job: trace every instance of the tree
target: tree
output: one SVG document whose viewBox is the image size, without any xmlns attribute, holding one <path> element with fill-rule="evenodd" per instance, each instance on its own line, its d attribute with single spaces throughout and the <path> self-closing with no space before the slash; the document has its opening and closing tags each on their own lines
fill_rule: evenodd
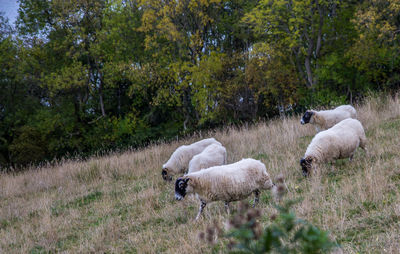
<svg viewBox="0 0 400 254">
<path fill-rule="evenodd" d="M 380 89 L 385 88 L 395 89 L 400 87 L 400 77 L 399 73 L 400 67 L 400 0 L 389 1 L 371 0 L 369 1 L 364 1 L 358 6 L 353 22 L 357 30 L 359 35 L 349 54 L 351 60 L 351 64 L 366 78 L 367 82 L 372 84 Z"/>
<path fill-rule="evenodd" d="M 25 58 L 24 52 L 26 52 L 21 41 L 14 37 L 15 32 L 6 19 L 0 14 L 0 110 L 0 166 L 9 165 L 13 160 L 14 154 L 9 148 L 16 145 L 16 140 L 22 131 L 21 127 L 28 123 L 32 114 L 41 106 L 40 102 L 43 97 L 43 91 L 35 81 L 35 71 L 29 72 L 25 68 L 29 60 Z M 44 159 L 44 152 L 40 148 L 34 152 L 32 148 L 33 160 L 40 160 Z M 39 147 L 40 140 L 32 139 L 29 145 L 25 140 L 25 145 L 20 144 L 19 147 L 23 149 L 27 147 Z"/>
<path fill-rule="evenodd" d="M 251 12 L 247 14 L 243 21 L 251 25 L 253 29 L 262 39 L 267 46 L 265 49 L 269 49 L 273 51 L 279 51 L 283 55 L 289 56 L 287 60 L 296 67 L 300 79 L 305 83 L 307 87 L 314 87 L 317 82 L 315 71 L 318 67 L 318 61 L 321 56 L 321 51 L 326 40 L 331 38 L 326 38 L 327 32 L 326 28 L 328 22 L 332 22 L 336 17 L 336 11 L 340 2 L 332 0 L 310 0 L 306 1 L 290 0 L 262 0 Z M 271 54 L 271 52 L 266 52 L 266 54 Z"/>
<path fill-rule="evenodd" d="M 18 22 L 20 31 L 25 34 L 32 35 L 38 35 L 49 42 L 46 45 L 48 52 L 47 57 L 48 71 L 43 73 L 43 84 L 50 90 L 52 95 L 65 92 L 71 94 L 74 99 L 76 117 L 80 120 L 90 97 L 98 98 L 98 107 L 90 108 L 96 112 L 99 109 L 101 116 L 106 116 L 103 91 L 104 87 L 102 67 L 103 65 L 101 57 L 98 53 L 97 48 L 99 43 L 98 34 L 102 27 L 102 13 L 105 8 L 105 1 L 100 0 L 96 1 L 88 1 L 84 0 L 71 2 L 59 1 L 40 1 L 22 0 L 20 3 L 20 17 Z"/>
</svg>

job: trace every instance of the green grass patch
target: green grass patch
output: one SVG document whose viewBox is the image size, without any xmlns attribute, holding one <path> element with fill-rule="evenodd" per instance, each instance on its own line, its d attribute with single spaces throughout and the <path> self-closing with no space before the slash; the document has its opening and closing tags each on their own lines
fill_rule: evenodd
<svg viewBox="0 0 400 254">
<path fill-rule="evenodd" d="M 0 219 L 0 229 L 3 230 L 3 229 L 5 230 L 9 227 L 15 225 L 20 219 L 16 217 L 12 217 L 11 219 Z"/>
<path fill-rule="evenodd" d="M 129 205 L 121 203 L 115 206 L 116 214 L 119 218 L 123 221 L 127 220 L 130 216 L 132 212 L 135 207 L 134 205 Z"/>
<path fill-rule="evenodd" d="M 147 188 L 148 188 L 148 183 L 145 181 L 137 181 L 132 188 L 132 190 L 134 193 L 138 193 Z"/>
<path fill-rule="evenodd" d="M 370 212 L 374 210 L 377 210 L 377 207 L 376 203 L 375 203 L 372 201 L 366 201 L 362 202 L 363 207 L 367 210 L 366 211 Z"/>
<path fill-rule="evenodd" d="M 338 241 L 339 243 L 350 242 L 356 242 L 358 246 L 363 244 L 363 243 L 372 239 L 377 235 L 381 233 L 384 233 L 386 228 L 390 226 L 392 223 L 396 223 L 399 219 L 393 216 L 381 214 L 376 215 L 370 215 L 366 217 L 361 218 L 357 221 L 355 226 L 346 230 L 343 238 L 339 238 Z"/>
<path fill-rule="evenodd" d="M 396 172 L 390 176 L 390 180 L 394 181 L 395 182 L 400 182 L 400 170 L 397 172 Z"/>
<path fill-rule="evenodd" d="M 388 131 L 395 130 L 399 130 L 400 128 L 400 119 L 392 119 L 394 120 L 389 120 L 379 125 L 379 127 L 383 129 L 384 130 Z"/>
<path fill-rule="evenodd" d="M 99 191 L 95 191 L 91 193 L 90 193 L 87 195 L 76 199 L 71 202 L 66 206 L 70 207 L 80 207 L 85 206 L 99 199 L 103 196 L 103 193 Z"/>
<path fill-rule="evenodd" d="M 77 198 L 65 204 L 64 205 L 62 201 L 56 201 L 54 205 L 51 208 L 52 215 L 58 216 L 62 214 L 66 209 L 73 208 L 78 208 L 89 205 L 97 200 L 101 199 L 103 195 L 103 193 L 99 191 L 95 191 L 91 193 L 82 197 Z"/>
<path fill-rule="evenodd" d="M 270 157 L 266 154 L 262 153 L 253 153 L 253 155 L 251 157 L 257 160 L 261 160 L 267 162 L 271 161 L 270 160 Z"/>
<path fill-rule="evenodd" d="M 66 236 L 66 237 L 61 239 L 57 241 L 57 248 L 60 250 L 65 250 L 75 245 L 76 245 L 79 240 L 79 238 L 77 234 L 75 233 L 73 233 Z"/>
<path fill-rule="evenodd" d="M 31 254 L 39 254 L 50 253 L 50 251 L 48 251 L 43 247 L 39 245 L 37 245 L 33 247 L 29 252 Z"/>
<path fill-rule="evenodd" d="M 329 182 L 340 182 L 343 178 L 343 173 L 338 170 L 330 170 L 327 172 L 327 176 L 329 180 Z"/>
<path fill-rule="evenodd" d="M 273 198 L 271 192 L 269 191 L 262 191 L 260 195 L 260 199 L 259 199 L 261 203 L 268 204 L 271 202 L 272 202 Z M 253 204 L 254 200 L 254 198 L 252 198 L 252 203 L 250 204 Z M 251 197 L 253 197 L 252 195 Z"/>
<path fill-rule="evenodd" d="M 350 219 L 354 217 L 360 216 L 362 213 L 362 211 L 361 207 L 354 207 L 356 208 L 349 209 L 348 212 L 348 216 Z"/>
</svg>

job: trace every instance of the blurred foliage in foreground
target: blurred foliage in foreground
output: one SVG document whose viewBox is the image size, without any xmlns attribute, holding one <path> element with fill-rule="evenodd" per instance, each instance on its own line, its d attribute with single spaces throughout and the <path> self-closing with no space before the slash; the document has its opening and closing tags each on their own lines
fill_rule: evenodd
<svg viewBox="0 0 400 254">
<path fill-rule="evenodd" d="M 329 238 L 329 233 L 304 220 L 297 218 L 291 207 L 299 201 L 287 200 L 280 205 L 276 205 L 277 213 L 272 215 L 269 222 L 266 225 L 261 222 L 262 217 L 261 210 L 256 208 L 249 208 L 247 203 L 241 201 L 238 211 L 228 222 L 228 230 L 224 230 L 215 220 L 214 225 L 209 226 L 205 232 L 201 232 L 199 236 L 200 238 L 213 246 L 213 252 L 218 253 L 221 249 L 225 249 L 230 253 L 251 253 L 255 254 L 268 253 L 280 253 L 284 254 L 293 253 L 316 254 L 321 253 L 329 253 L 333 250 L 340 250 L 339 245 Z"/>
</svg>

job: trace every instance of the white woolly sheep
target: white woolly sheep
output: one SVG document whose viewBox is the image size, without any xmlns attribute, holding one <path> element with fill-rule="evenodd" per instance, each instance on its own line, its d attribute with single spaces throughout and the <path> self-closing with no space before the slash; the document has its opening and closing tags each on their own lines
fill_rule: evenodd
<svg viewBox="0 0 400 254">
<path fill-rule="evenodd" d="M 319 163 L 329 162 L 335 159 L 352 158 L 356 150 L 359 146 L 364 150 L 366 150 L 366 138 L 363 126 L 358 120 L 349 118 L 351 119 L 346 119 L 340 122 L 329 129 L 318 133 L 312 140 L 307 149 L 304 156 L 300 161 L 303 173 L 304 176 L 308 176 L 311 172 L 312 165 Z"/>
<path fill-rule="evenodd" d="M 208 138 L 194 143 L 190 145 L 183 145 L 177 148 L 173 153 L 170 158 L 162 167 L 162 175 L 163 179 L 171 181 L 173 175 L 183 173 L 188 169 L 188 165 L 190 160 L 196 155 L 200 153 L 208 146 L 212 144 L 223 145 L 217 141 L 213 138 Z"/>
<path fill-rule="evenodd" d="M 225 147 L 221 145 L 216 144 L 212 144 L 212 145 L 207 146 L 201 153 L 196 155 L 191 159 L 189 163 L 188 174 L 193 173 L 199 171 L 203 169 L 209 168 L 213 166 L 218 166 L 226 164 L 226 160 L 227 154 Z"/>
<path fill-rule="evenodd" d="M 264 164 L 257 160 L 251 159 L 242 159 L 241 161 L 231 164 L 220 166 L 216 166 L 186 175 L 177 179 L 175 183 L 175 196 L 176 200 L 181 200 L 188 194 L 196 194 L 200 201 L 200 206 L 196 219 L 198 219 L 207 203 L 214 201 L 225 201 L 225 207 L 229 213 L 229 202 L 243 199 L 254 193 L 255 195 L 254 205 L 258 203 L 260 190 L 270 189 L 274 186 Z"/>
<path fill-rule="evenodd" d="M 331 110 L 316 111 L 314 110 L 307 110 L 303 116 L 300 121 L 302 125 L 309 123 L 316 125 L 317 133 L 321 130 L 325 130 L 330 128 L 341 121 L 345 119 L 350 118 L 357 119 L 357 114 L 355 108 L 350 105 L 343 105 Z"/>
</svg>

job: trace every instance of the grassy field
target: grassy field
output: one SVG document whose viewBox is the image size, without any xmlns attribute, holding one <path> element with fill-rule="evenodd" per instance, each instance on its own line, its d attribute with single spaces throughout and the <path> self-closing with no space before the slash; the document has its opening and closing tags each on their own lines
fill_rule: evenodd
<svg viewBox="0 0 400 254">
<path fill-rule="evenodd" d="M 344 253 L 400 253 L 400 99 L 396 97 L 371 98 L 357 108 L 359 117 L 366 130 L 368 141 L 368 153 L 358 148 L 353 161 L 341 160 L 322 166 L 320 171 L 309 180 L 302 177 L 299 161 L 315 132 L 314 127 L 300 125 L 298 116 L 258 124 L 253 127 L 240 129 L 230 128 L 177 142 L 155 145 L 139 151 L 134 151 L 81 161 L 64 161 L 55 166 L 36 168 L 17 174 L 0 174 L 0 253 L 37 253 L 56 252 L 75 253 L 79 252 L 138 253 L 202 253 L 211 251 L 210 246 L 200 241 L 197 235 L 216 219 L 222 223 L 227 219 L 222 201 L 208 205 L 201 220 L 197 222 L 193 221 L 198 209 L 198 203 L 193 197 L 180 202 L 174 200 L 173 183 L 167 184 L 161 179 L 161 166 L 178 146 L 203 138 L 213 136 L 226 146 L 228 153 L 228 162 L 234 162 L 242 158 L 251 157 L 263 161 L 272 177 L 284 173 L 289 190 L 285 198 L 292 199 L 302 197 L 303 201 L 295 206 L 297 215 L 330 232 L 332 238 L 340 244 Z M 269 224 L 269 215 L 276 212 L 271 203 L 271 194 L 265 190 L 261 195 L 259 206 L 265 215 L 263 222 Z M 231 207 L 235 210 L 238 204 L 233 203 Z M 220 246 L 220 253 L 225 250 Z"/>
</svg>

